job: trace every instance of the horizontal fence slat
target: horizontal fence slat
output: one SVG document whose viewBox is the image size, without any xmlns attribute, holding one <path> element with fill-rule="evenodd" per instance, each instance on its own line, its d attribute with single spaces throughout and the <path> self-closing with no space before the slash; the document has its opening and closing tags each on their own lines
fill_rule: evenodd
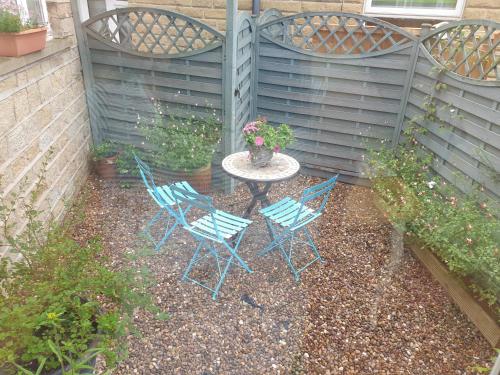
<svg viewBox="0 0 500 375">
<path fill-rule="evenodd" d="M 266 61 L 259 61 L 259 70 L 271 71 L 296 74 L 312 76 L 316 76 L 332 78 L 338 78 L 356 81 L 381 83 L 395 85 L 404 85 L 404 75 L 399 76 L 393 72 L 390 74 L 380 72 L 367 72 L 345 69 L 340 69 L 340 66 L 335 65 L 322 67 L 310 66 L 300 66 L 289 64 L 265 62 Z"/>
<path fill-rule="evenodd" d="M 333 92 L 339 92 L 343 93 L 370 96 L 393 99 L 401 99 L 402 93 L 402 88 L 394 88 L 388 89 L 384 87 L 367 87 L 362 84 L 357 85 L 353 85 L 349 83 L 328 82 L 324 80 L 305 80 L 293 78 L 282 77 L 259 71 L 258 80 L 259 78 L 259 83 L 273 84 L 283 86 L 289 86 L 299 88 L 306 88 L 327 90 Z"/>
<path fill-rule="evenodd" d="M 116 57 L 112 58 L 100 54 L 96 51 L 91 51 L 91 59 L 92 63 L 121 67 L 139 69 L 147 71 L 153 70 L 159 72 L 180 74 L 204 77 L 221 79 L 222 75 L 221 68 L 215 67 L 192 66 L 184 64 L 180 64 L 158 60 L 148 59 L 142 59 L 137 57 L 125 56 L 125 54 L 120 55 L 116 52 Z"/>
<path fill-rule="evenodd" d="M 298 92 L 264 88 L 259 87 L 258 94 L 262 96 L 287 99 L 312 103 L 325 104 L 341 107 L 346 107 L 370 110 L 382 112 L 399 113 L 400 109 L 400 105 L 398 104 L 387 103 L 382 108 L 381 103 L 373 102 L 366 100 L 353 100 L 336 98 L 328 96 L 307 94 Z"/>
<path fill-rule="evenodd" d="M 218 94 L 222 94 L 222 82 L 216 83 L 209 83 L 192 80 L 169 78 L 154 76 L 154 77 L 147 73 L 134 75 L 115 69 L 107 69 L 102 65 L 95 65 L 93 69 L 94 71 L 94 77 L 97 79 L 104 79 L 121 81 L 127 83 L 136 83 L 166 87 L 171 88 L 176 88 L 180 90 L 192 90 L 209 93 Z"/>
<path fill-rule="evenodd" d="M 314 108 L 288 105 L 267 101 L 259 97 L 258 100 L 258 108 L 269 109 L 286 113 L 288 112 L 293 113 L 315 116 L 319 114 L 323 117 L 329 117 L 327 118 L 346 120 L 357 122 L 369 123 L 386 126 L 395 126 L 396 116 L 389 114 L 359 113 L 347 112 L 336 110 L 328 110 L 322 109 L 320 114 L 318 109 Z"/>
</svg>

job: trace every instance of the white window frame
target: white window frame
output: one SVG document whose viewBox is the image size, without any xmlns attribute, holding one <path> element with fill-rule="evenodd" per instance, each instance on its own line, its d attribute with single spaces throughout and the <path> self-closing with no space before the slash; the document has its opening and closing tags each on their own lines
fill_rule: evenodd
<svg viewBox="0 0 500 375">
<path fill-rule="evenodd" d="M 466 2 L 466 0 L 457 0 L 457 6 L 453 9 L 427 8 L 422 8 L 410 7 L 406 8 L 402 7 L 376 6 L 372 5 L 373 0 L 365 0 L 363 9 L 363 13 L 371 16 L 384 17 L 410 18 L 433 19 L 459 19 L 462 17 Z"/>
<path fill-rule="evenodd" d="M 17 5 L 19 10 L 19 14 L 24 23 L 30 20 L 29 10 L 28 8 L 27 1 L 25 0 L 16 0 Z M 47 5 L 45 0 L 39 0 L 41 7 L 42 15 L 43 19 L 43 23 L 47 25 L 49 24 Z"/>
</svg>

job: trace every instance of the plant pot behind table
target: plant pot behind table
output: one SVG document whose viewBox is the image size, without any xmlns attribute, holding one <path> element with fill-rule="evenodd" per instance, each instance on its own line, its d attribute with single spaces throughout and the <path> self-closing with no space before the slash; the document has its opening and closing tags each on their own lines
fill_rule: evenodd
<svg viewBox="0 0 500 375">
<path fill-rule="evenodd" d="M 189 171 L 175 171 L 163 169 L 160 173 L 173 182 L 182 181 L 187 181 L 197 192 L 206 194 L 210 192 L 212 187 L 212 177 L 211 164 L 208 164 L 207 166 L 196 169 Z"/>
<path fill-rule="evenodd" d="M 94 170 L 98 176 L 104 179 L 113 179 L 117 177 L 116 164 L 117 155 L 109 157 L 100 159 L 94 162 Z"/>
</svg>

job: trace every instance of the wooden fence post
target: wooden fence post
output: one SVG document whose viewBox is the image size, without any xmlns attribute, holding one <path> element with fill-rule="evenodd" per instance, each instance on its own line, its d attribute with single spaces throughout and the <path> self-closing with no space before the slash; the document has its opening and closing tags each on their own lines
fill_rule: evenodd
<svg viewBox="0 0 500 375">
<path fill-rule="evenodd" d="M 226 33 L 224 53 L 224 92 L 223 112 L 224 116 L 223 132 L 224 136 L 224 149 L 225 157 L 235 151 L 236 137 L 236 128 L 235 124 L 236 120 L 236 103 L 235 99 L 236 81 L 237 40 L 237 22 L 238 0 L 227 0 L 226 9 Z M 234 189 L 234 180 L 228 177 L 224 183 L 224 190 L 231 193 Z"/>
<path fill-rule="evenodd" d="M 81 64 L 84 85 L 86 96 L 86 100 L 93 142 L 95 144 L 99 144 L 102 139 L 101 130 L 98 123 L 98 117 L 93 106 L 96 102 L 93 81 L 92 63 L 90 59 L 90 52 L 86 35 L 83 29 L 78 7 L 77 0 L 71 0 L 71 7 L 75 29 L 75 34 L 77 41 Z"/>
</svg>

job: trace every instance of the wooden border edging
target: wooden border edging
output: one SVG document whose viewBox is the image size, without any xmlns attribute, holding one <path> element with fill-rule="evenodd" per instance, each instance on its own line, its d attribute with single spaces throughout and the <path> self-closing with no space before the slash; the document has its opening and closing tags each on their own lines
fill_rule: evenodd
<svg viewBox="0 0 500 375">
<path fill-rule="evenodd" d="M 494 349 L 500 346 L 500 328 L 497 323 L 471 295 L 465 288 L 462 283 L 455 278 L 445 266 L 438 259 L 431 251 L 412 240 L 405 239 L 405 244 L 428 270 L 430 271 L 433 276 L 446 290 L 449 295 L 462 311 L 477 328 Z"/>
</svg>

